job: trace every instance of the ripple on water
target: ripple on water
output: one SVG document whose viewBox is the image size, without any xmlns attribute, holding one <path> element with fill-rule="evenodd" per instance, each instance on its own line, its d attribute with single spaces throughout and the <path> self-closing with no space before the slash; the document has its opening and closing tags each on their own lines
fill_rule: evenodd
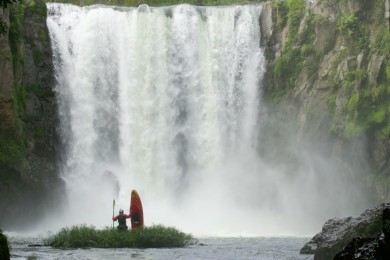
<svg viewBox="0 0 390 260">
<path fill-rule="evenodd" d="M 11 252 L 11 259 L 24 259 L 29 260 L 40 259 L 91 260 L 109 259 L 122 260 L 136 259 L 141 260 L 186 259 L 201 259 L 205 260 L 212 259 L 236 259 L 234 260 L 269 259 L 308 259 L 313 259 L 313 255 L 300 255 L 299 251 L 304 244 L 309 238 L 284 237 L 278 238 L 199 238 L 199 244 L 183 248 L 145 249 L 127 249 L 98 249 L 94 248 L 86 249 L 82 249 L 60 250 L 45 246 L 28 247 L 32 244 L 42 244 L 42 239 L 36 238 L 9 237 L 10 243 L 12 247 Z"/>
</svg>

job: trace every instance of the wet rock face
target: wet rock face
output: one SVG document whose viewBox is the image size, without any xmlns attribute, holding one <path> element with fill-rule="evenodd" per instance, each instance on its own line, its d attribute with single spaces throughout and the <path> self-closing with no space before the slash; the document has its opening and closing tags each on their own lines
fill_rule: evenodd
<svg viewBox="0 0 390 260">
<path fill-rule="evenodd" d="M 372 242 L 372 239 L 377 237 L 381 234 L 384 221 L 382 217 L 384 210 L 390 217 L 390 203 L 387 203 L 366 211 L 358 217 L 354 218 L 353 217 L 330 219 L 324 225 L 321 232 L 314 236 L 300 251 L 301 254 L 314 254 L 314 260 L 331 259 L 353 240 L 353 244 L 348 248 L 354 248 L 359 249 L 360 247 L 362 251 L 367 252 L 371 250 L 371 248 L 375 248 L 375 245 L 369 245 L 365 242 Z M 387 225 L 386 229 L 390 231 Z"/>
<path fill-rule="evenodd" d="M 15 118 L 13 114 L 12 95 L 12 87 L 14 80 L 13 71 L 12 56 L 11 52 L 9 39 L 7 30 L 6 34 L 0 35 L 0 101 L 0 121 L 2 122 L 0 126 L 0 135 L 10 135 L 11 132 L 15 131 Z M 6 9 L 0 8 L 0 17 L 1 21 L 4 21 L 5 25 L 9 27 L 9 10 L 7 7 Z"/>
<path fill-rule="evenodd" d="M 0 36 L 0 51 L 1 49 L 0 58 L 0 72 L 2 76 L 0 78 L 0 92 L 5 100 L 11 100 L 11 90 L 9 86 L 11 85 L 13 81 L 12 60 L 10 59 L 11 55 L 10 45 L 9 41 L 8 32 Z M 0 19 L 9 27 L 9 10 L 7 9 L 0 8 Z"/>
<path fill-rule="evenodd" d="M 0 231 L 0 259 L 10 259 L 10 255 L 8 242 L 7 237 L 3 234 L 1 230 Z"/>
<path fill-rule="evenodd" d="M 384 259 L 388 259 L 390 255 L 390 208 L 386 208 L 383 210 L 382 221 L 382 233 L 376 237 L 372 238 L 367 238 L 357 237 L 355 238 L 337 254 L 334 258 L 336 260 L 361 259 L 374 259 L 378 260 Z"/>
<path fill-rule="evenodd" d="M 13 4 L 8 11 L 0 8 L 0 18 L 10 26 L 10 20 L 19 25 L 18 30 L 13 30 L 12 38 L 8 33 L 0 38 L 0 141 L 12 140 L 17 144 L 23 144 L 23 154 L 15 160 L 0 161 L 0 223 L 3 228 L 12 229 L 20 229 L 31 226 L 31 222 L 38 220 L 45 214 L 45 208 L 56 204 L 58 198 L 63 191 L 63 183 L 60 178 L 57 167 L 58 153 L 58 136 L 56 132 L 57 120 L 57 110 L 55 97 L 53 89 L 55 81 L 51 56 L 51 47 L 46 26 L 46 6 L 44 0 L 34 0 L 34 3 L 28 0 L 21 4 Z M 24 216 L 29 215 L 29 221 L 25 221 Z M 9 18 L 13 15 L 13 20 Z M 24 98 L 15 98 L 20 96 Z"/>
<path fill-rule="evenodd" d="M 352 240 L 345 248 L 334 257 L 335 260 L 340 260 L 345 259 L 343 260 L 352 259 L 378 259 L 375 256 L 376 248 L 378 247 L 378 243 L 377 238 L 367 238 L 357 237 Z"/>
<path fill-rule="evenodd" d="M 388 242 L 390 242 L 390 208 L 385 208 L 383 211 L 383 224 L 382 231 Z"/>
<path fill-rule="evenodd" d="M 266 101 L 272 100 L 273 95 L 277 96 L 277 108 L 283 111 L 287 118 L 294 118 L 298 123 L 298 135 L 306 138 L 310 133 L 319 140 L 331 132 L 340 137 L 332 139 L 328 143 L 332 148 L 332 155 L 336 158 L 350 158 L 351 163 L 347 163 L 349 170 L 354 172 L 361 171 L 363 175 L 367 172 L 376 172 L 387 176 L 390 172 L 390 147 L 387 140 L 378 137 L 375 133 L 378 129 L 372 125 L 372 131 L 367 131 L 358 141 L 366 146 L 357 153 L 353 142 L 358 139 L 342 139 L 351 134 L 345 108 L 352 98 L 352 93 L 361 93 L 369 86 L 378 86 L 387 63 L 387 55 L 373 48 L 376 35 L 380 35 L 378 26 L 384 24 L 383 18 L 388 7 L 385 6 L 385 0 L 372 1 L 366 0 L 357 1 L 353 0 L 338 1 L 334 0 L 307 1 L 306 9 L 304 15 L 300 17 L 299 38 L 292 45 L 295 50 L 302 48 L 304 63 L 294 77 L 285 76 L 289 70 L 284 70 L 279 78 L 273 71 L 285 59 L 289 59 L 287 51 L 289 28 L 288 23 L 283 25 L 279 9 L 273 8 L 272 23 L 267 22 L 269 18 L 265 14 L 262 18 L 262 46 L 265 47 L 267 58 L 267 70 L 264 81 Z M 352 48 L 354 40 L 348 39 L 338 27 L 339 20 L 352 15 L 357 18 L 363 31 L 367 33 L 369 46 Z M 387 201 L 390 196 L 387 182 L 378 181 L 372 184 L 375 190 L 374 195 L 379 197 L 383 201 Z M 359 71 L 364 74 L 364 79 L 357 77 L 351 79 L 351 75 Z M 274 93 L 283 93 L 283 86 L 289 86 L 291 83 L 291 88 L 279 96 Z M 353 88 L 348 94 L 344 89 L 347 85 Z M 310 51 L 306 53 L 302 45 L 310 46 Z M 357 41 L 363 34 L 359 32 L 355 37 Z M 271 13 L 268 6 L 263 6 L 266 12 Z M 293 68 L 296 64 L 290 65 L 285 68 Z M 305 36 L 310 36 L 305 42 Z M 364 159 L 368 157 L 369 161 Z"/>
</svg>

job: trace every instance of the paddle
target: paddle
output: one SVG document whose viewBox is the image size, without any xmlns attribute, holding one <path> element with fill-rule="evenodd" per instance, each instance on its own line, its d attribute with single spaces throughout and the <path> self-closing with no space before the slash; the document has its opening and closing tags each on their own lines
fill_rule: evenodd
<svg viewBox="0 0 390 260">
<path fill-rule="evenodd" d="M 114 217 L 114 211 L 115 203 L 115 199 L 113 199 L 113 219 Z M 113 229 L 114 227 L 114 219 L 113 221 Z"/>
</svg>

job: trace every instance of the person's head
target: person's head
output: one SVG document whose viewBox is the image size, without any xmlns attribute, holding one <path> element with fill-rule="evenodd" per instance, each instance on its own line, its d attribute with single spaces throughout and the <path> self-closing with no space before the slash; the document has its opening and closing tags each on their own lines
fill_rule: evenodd
<svg viewBox="0 0 390 260">
<path fill-rule="evenodd" d="M 123 209 L 120 209 L 119 212 L 119 214 L 123 214 L 124 213 Z"/>
</svg>

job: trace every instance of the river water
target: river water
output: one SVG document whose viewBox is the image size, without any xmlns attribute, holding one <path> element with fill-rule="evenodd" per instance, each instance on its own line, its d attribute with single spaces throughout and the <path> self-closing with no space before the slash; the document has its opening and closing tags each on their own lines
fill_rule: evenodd
<svg viewBox="0 0 390 260">
<path fill-rule="evenodd" d="M 8 236 L 12 246 L 11 255 L 11 259 L 79 259 L 91 260 L 100 259 L 140 259 L 144 260 L 173 259 L 258 259 L 313 259 L 313 255 L 300 255 L 299 251 L 310 238 L 284 237 L 269 237 L 247 238 L 242 237 L 228 238 L 199 238 L 199 243 L 185 248 L 143 249 L 98 249 L 94 248 L 88 249 L 82 249 L 62 250 L 39 246 L 35 247 L 28 246 L 34 244 L 42 244 L 42 238 L 32 237 Z"/>
</svg>

